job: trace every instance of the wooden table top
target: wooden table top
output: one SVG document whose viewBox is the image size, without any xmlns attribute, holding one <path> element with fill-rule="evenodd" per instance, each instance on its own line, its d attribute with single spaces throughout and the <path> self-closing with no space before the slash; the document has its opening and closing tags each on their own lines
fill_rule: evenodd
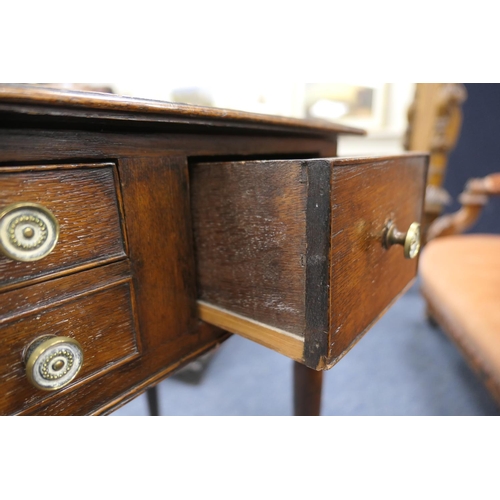
<svg viewBox="0 0 500 500">
<path fill-rule="evenodd" d="M 4 111 L 13 112 L 20 115 L 39 116 L 48 116 L 61 119 L 67 118 L 100 119 L 124 122 L 124 120 L 157 124 L 186 125 L 194 126 L 231 128 L 247 132 L 253 130 L 324 137 L 341 134 L 361 135 L 366 134 L 364 130 L 332 123 L 325 120 L 307 120 L 295 118 L 252 113 L 226 109 L 207 107 L 116 95 L 108 93 L 90 92 L 52 88 L 26 84 L 0 84 L 0 112 Z"/>
</svg>

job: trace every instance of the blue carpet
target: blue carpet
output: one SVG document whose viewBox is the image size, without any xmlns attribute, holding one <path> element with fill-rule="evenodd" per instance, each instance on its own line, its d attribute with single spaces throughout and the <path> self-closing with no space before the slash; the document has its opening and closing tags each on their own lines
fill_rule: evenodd
<svg viewBox="0 0 500 500">
<path fill-rule="evenodd" d="M 423 301 L 415 284 L 365 336 L 349 354 L 324 376 L 322 416 L 403 416 L 500 415 L 500 409 L 475 375 L 468 367 L 456 348 L 439 329 L 432 328 L 425 319 Z M 212 359 L 200 384 L 193 385 L 171 378 L 159 383 L 160 413 L 166 416 L 205 416 L 268 415 L 284 416 L 292 414 L 292 362 L 283 356 L 240 337 L 232 336 L 220 349 Z M 115 412 L 115 416 L 137 416 L 148 415 L 146 396 L 142 395 Z"/>
</svg>

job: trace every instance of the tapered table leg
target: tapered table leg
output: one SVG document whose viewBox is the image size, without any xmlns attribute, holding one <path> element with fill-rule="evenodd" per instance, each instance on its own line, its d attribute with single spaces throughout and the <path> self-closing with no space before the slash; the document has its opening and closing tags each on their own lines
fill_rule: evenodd
<svg viewBox="0 0 500 500">
<path fill-rule="evenodd" d="M 159 416 L 158 393 L 157 385 L 147 390 L 147 395 L 148 405 L 150 416 Z"/>
<path fill-rule="evenodd" d="M 294 362 L 294 412 L 295 416 L 319 416 L 321 408 L 321 399 L 323 376 L 323 372 L 313 370 L 298 362 Z"/>
</svg>

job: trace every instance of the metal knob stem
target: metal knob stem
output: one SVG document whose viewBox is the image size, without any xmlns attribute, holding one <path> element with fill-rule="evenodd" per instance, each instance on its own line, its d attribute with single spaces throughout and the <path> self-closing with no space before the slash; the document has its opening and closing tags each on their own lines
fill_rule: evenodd
<svg viewBox="0 0 500 500">
<path fill-rule="evenodd" d="M 387 226 L 384 235 L 384 247 L 389 248 L 393 245 L 400 245 L 404 247 L 404 255 L 406 259 L 413 259 L 417 257 L 420 251 L 421 245 L 420 224 L 416 222 L 412 223 L 406 233 L 399 231 L 393 221 L 390 221 Z"/>
</svg>

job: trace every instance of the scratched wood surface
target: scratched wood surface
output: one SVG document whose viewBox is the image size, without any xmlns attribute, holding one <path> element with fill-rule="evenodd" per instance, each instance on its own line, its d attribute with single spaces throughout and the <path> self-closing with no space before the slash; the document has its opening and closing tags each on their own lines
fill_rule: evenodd
<svg viewBox="0 0 500 500">
<path fill-rule="evenodd" d="M 138 311 L 142 330 L 148 332 L 144 345 L 151 348 L 184 335 L 196 335 L 197 327 L 195 269 L 191 223 L 189 208 L 188 168 L 186 158 L 173 156 L 165 158 L 124 158 L 119 161 L 121 185 L 129 237 L 130 255 L 134 279 L 137 286 Z"/>
<path fill-rule="evenodd" d="M 215 162 L 221 156 L 235 160 L 281 158 L 279 159 L 328 157 L 336 155 L 337 140 L 335 136 L 326 140 L 315 137 L 300 137 L 257 135 L 227 135 L 217 134 L 212 130 L 205 133 L 168 133 L 156 131 L 147 133 L 142 129 L 133 133 L 107 129 L 103 127 L 86 127 L 81 130 L 72 128 L 66 125 L 61 128 L 52 127 L 45 129 L 39 124 L 32 124 L 30 128 L 24 128 L 11 126 L 6 129 L 2 128 L 2 115 L 0 109 L 0 165 L 7 167 L 18 162 L 34 163 L 72 161 L 76 158 L 92 159 L 97 162 L 104 158 L 131 157 L 147 157 L 184 156 L 189 158 L 210 157 Z"/>
<path fill-rule="evenodd" d="M 422 218 L 425 185 L 428 161 L 428 155 L 409 154 L 396 157 L 361 159 L 337 159 L 332 161 L 332 209 L 330 322 L 329 349 L 326 362 L 331 366 L 345 354 L 403 291 L 416 275 L 418 260 L 408 260 L 404 258 L 402 246 L 397 245 L 387 249 L 382 246 L 382 235 L 388 221 L 393 220 L 400 231 L 406 232 L 412 222 L 420 222 Z"/>
<path fill-rule="evenodd" d="M 112 264 L 107 274 L 99 270 L 87 271 L 85 279 L 80 283 L 78 273 L 64 278 L 5 293 L 1 296 L 4 303 L 0 317 L 0 336 L 2 340 L 2 349 L 0 353 L 0 384 L 2 391 L 0 402 L 0 414 L 5 415 L 35 408 L 39 404 L 58 398 L 65 398 L 67 393 L 71 392 L 96 375 L 102 375 L 118 365 L 139 355 L 138 335 L 133 312 L 133 293 L 131 281 L 126 269 L 115 269 Z M 43 392 L 31 386 L 25 375 L 22 353 L 27 346 L 38 337 L 46 334 L 73 337 L 83 346 L 84 360 L 81 371 L 68 387 L 55 393 Z M 94 280 L 93 290 L 89 290 L 88 279 Z M 15 311 L 7 310 L 5 305 L 13 307 Z M 98 279 L 102 279 L 99 289 Z M 36 300 L 37 292 L 41 300 Z"/>
<path fill-rule="evenodd" d="M 190 171 L 191 193 L 191 206 L 195 244 L 198 294 L 199 299 L 266 324 L 303 336 L 305 331 L 306 210 L 307 200 L 307 174 L 299 161 L 214 163 L 193 165 Z"/>
<path fill-rule="evenodd" d="M 111 260 L 95 260 L 44 275 L 29 274 L 29 278 L 0 290 L 0 308 L 6 325 L 0 344 L 8 337 L 14 342 L 25 320 L 35 325 L 32 312 L 39 308 L 44 311 L 67 307 L 66 335 L 73 316 L 88 314 L 102 316 L 117 306 L 117 314 L 133 321 L 134 337 L 124 334 L 127 328 L 120 328 L 126 339 L 110 337 L 106 346 L 112 363 L 96 361 L 96 371 L 68 388 L 49 396 L 42 394 L 35 402 L 21 390 L 9 389 L 13 411 L 28 415 L 76 415 L 109 413 L 194 358 L 224 341 L 229 336 L 227 332 L 199 320 L 196 309 L 196 288 L 187 167 L 188 162 L 280 158 L 316 158 L 335 155 L 338 132 L 363 133 L 318 123 L 292 122 L 223 111 L 211 111 L 135 101 L 117 102 L 112 98 L 69 94 L 54 91 L 35 93 L 27 87 L 11 88 L 0 96 L 0 175 L 34 176 L 52 171 L 63 178 L 80 162 L 86 164 L 111 162 L 116 169 L 113 184 L 117 217 L 101 219 L 103 231 L 116 222 L 121 241 L 116 263 L 113 250 Z M 25 345 L 8 342 L 6 355 L 19 362 Z M 85 196 L 79 206 L 80 210 L 94 209 L 93 200 Z M 110 241 L 99 250 L 100 256 L 107 256 L 115 240 Z M 63 331 L 49 319 L 47 333 Z M 103 184 L 111 188 L 111 176 L 104 176 Z M 101 289 L 98 302 L 89 299 Z M 88 252 L 97 247 L 87 242 Z M 119 357 L 122 349 L 130 353 Z M 112 313 L 109 321 L 118 320 Z M 90 342 L 94 333 L 89 328 Z"/>
<path fill-rule="evenodd" d="M 53 165 L 40 168 L 36 166 L 24 167 L 18 172 L 13 172 L 14 168 L 4 169 L 0 168 L 0 187 L 2 208 L 14 203 L 32 202 L 41 204 L 53 213 L 60 225 L 60 236 L 55 248 L 47 257 L 35 262 L 20 262 L 14 261 L 0 254 L 0 289 L 12 288 L 28 281 L 35 281 L 47 276 L 71 272 L 80 267 L 88 267 L 126 257 L 121 226 L 121 220 L 115 187 L 114 165 L 108 164 L 90 166 L 86 168 L 58 168 Z"/>
<path fill-rule="evenodd" d="M 328 350 L 329 308 L 330 192 L 331 163 L 327 160 L 269 161 L 229 162 L 192 165 L 190 172 L 192 193 L 191 199 L 197 268 L 198 297 L 202 302 L 224 311 L 217 316 L 218 325 L 281 352 L 314 368 L 320 365 Z M 267 340 L 261 328 L 248 329 L 240 315 L 267 326 Z M 300 345 L 303 354 L 297 355 L 298 342 L 291 345 L 291 334 L 305 338 L 305 344 Z M 231 322 L 228 313 L 234 313 Z"/>
<path fill-rule="evenodd" d="M 398 157 L 212 163 L 191 166 L 193 225 L 194 229 L 199 299 L 205 303 L 224 310 L 224 317 L 218 317 L 219 325 L 239 334 L 244 325 L 237 315 L 268 325 L 270 338 L 275 349 L 286 354 L 293 351 L 275 347 L 280 337 L 278 329 L 304 338 L 302 362 L 311 368 L 322 370 L 331 368 L 387 309 L 416 275 L 417 261 L 405 260 L 402 247 L 383 248 L 383 233 L 388 221 L 393 220 L 401 231 L 406 231 L 412 222 L 421 222 L 428 156 L 408 154 Z M 252 339 L 263 344 L 261 327 Z M 220 322 L 232 312 L 234 321 Z M 245 336 L 252 338 L 252 332 L 245 331 Z M 281 335 L 284 346 L 288 336 Z"/>
<path fill-rule="evenodd" d="M 39 86 L 16 84 L 0 84 L 0 111 L 14 111 L 18 118 L 25 114 L 32 123 L 38 115 L 64 120 L 77 118 L 81 121 L 97 119 L 125 123 L 130 126 L 135 123 L 164 124 L 193 129 L 218 128 L 232 133 L 237 132 L 261 131 L 269 133 L 306 134 L 327 137 L 335 136 L 339 133 L 363 135 L 364 131 L 356 128 L 340 125 L 321 120 L 307 120 L 224 109 L 166 102 L 155 100 L 122 96 L 107 93 L 85 92 L 73 90 L 45 88 Z"/>
</svg>

